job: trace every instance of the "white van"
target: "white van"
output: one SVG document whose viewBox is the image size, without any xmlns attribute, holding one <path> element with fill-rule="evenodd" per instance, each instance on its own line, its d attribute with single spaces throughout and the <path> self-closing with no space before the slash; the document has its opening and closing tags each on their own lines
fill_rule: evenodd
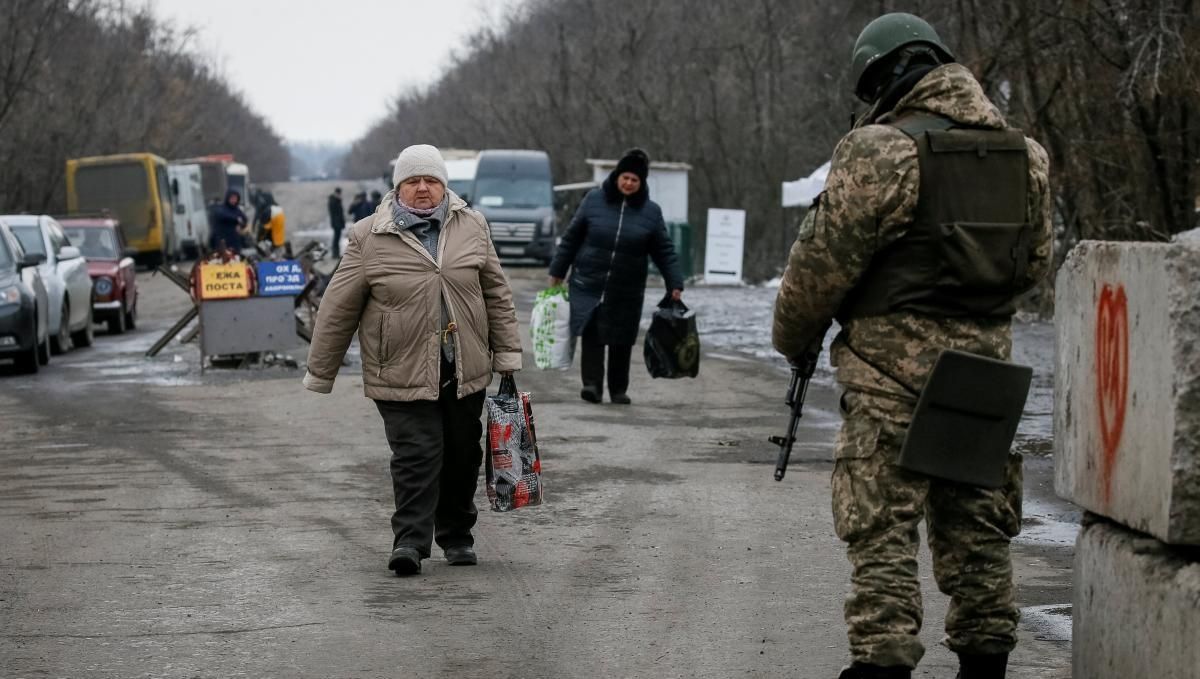
<svg viewBox="0 0 1200 679">
<path fill-rule="evenodd" d="M 210 231 L 206 206 L 203 190 L 201 170 L 199 164 L 173 164 L 168 166 L 168 171 L 173 194 L 175 215 L 174 224 L 176 235 L 175 241 L 187 258 L 197 258 L 200 250 L 207 247 Z"/>
<path fill-rule="evenodd" d="M 445 162 L 447 169 L 449 188 L 469 203 L 473 200 L 475 175 L 478 164 L 478 156 L 466 158 L 448 158 Z"/>
<path fill-rule="evenodd" d="M 227 190 L 236 190 L 240 195 L 240 199 L 244 209 L 249 203 L 249 188 L 250 188 L 248 167 L 244 164 L 235 162 L 231 162 L 226 165 L 226 172 Z"/>
</svg>

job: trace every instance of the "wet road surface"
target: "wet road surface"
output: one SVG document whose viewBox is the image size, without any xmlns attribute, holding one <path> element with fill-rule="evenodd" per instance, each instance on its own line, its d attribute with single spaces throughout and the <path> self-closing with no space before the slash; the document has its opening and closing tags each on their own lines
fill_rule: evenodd
<svg viewBox="0 0 1200 679">
<path fill-rule="evenodd" d="M 764 439 L 786 426 L 784 367 L 708 334 L 700 378 L 650 381 L 635 350 L 631 407 L 580 402 L 576 373 L 524 371 L 517 383 L 533 393 L 548 504 L 503 515 L 482 510 L 477 535 L 480 566 L 450 569 L 436 552 L 420 576 L 400 580 L 386 570 L 391 498 L 381 421 L 362 393 L 357 361 L 344 369 L 332 396 L 303 391 L 299 369 L 199 370 L 197 349 L 173 344 L 154 360 L 142 353 L 188 306 L 186 296 L 160 277 L 143 276 L 142 328 L 128 336 L 98 336 L 96 347 L 57 358 L 39 376 L 0 376 L 0 677 L 834 677 L 847 656 L 840 606 L 850 578 L 841 543 L 832 534 L 828 480 L 833 435 L 839 424 L 831 384 L 814 385 L 789 475 L 782 484 L 771 480 L 774 451 Z M 1077 514 L 1053 497 L 1049 458 L 1028 455 L 1026 532 L 1013 548 L 1024 620 L 1011 677 L 1069 677 L 1070 562 Z M 954 657 L 937 643 L 947 598 L 936 592 L 923 548 L 927 654 L 917 677 L 954 677 Z M 543 274 L 541 269 L 511 269 L 524 321 Z M 687 295 L 699 313 L 719 317 L 721 290 L 696 289 Z M 752 335 L 756 320 L 739 322 Z"/>
</svg>

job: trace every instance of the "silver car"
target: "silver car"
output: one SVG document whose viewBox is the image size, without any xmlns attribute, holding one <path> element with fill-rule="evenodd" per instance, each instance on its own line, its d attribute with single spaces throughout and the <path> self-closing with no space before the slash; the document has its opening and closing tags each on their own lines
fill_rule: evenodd
<svg viewBox="0 0 1200 679">
<path fill-rule="evenodd" d="M 9 215 L 0 217 L 20 242 L 26 254 L 43 255 L 47 258 L 37 268 L 47 290 L 50 308 L 48 320 L 52 349 L 59 354 L 69 351 L 73 346 L 86 347 L 93 343 L 92 281 L 88 273 L 87 264 L 79 249 L 71 245 L 58 222 L 48 215 Z"/>
</svg>

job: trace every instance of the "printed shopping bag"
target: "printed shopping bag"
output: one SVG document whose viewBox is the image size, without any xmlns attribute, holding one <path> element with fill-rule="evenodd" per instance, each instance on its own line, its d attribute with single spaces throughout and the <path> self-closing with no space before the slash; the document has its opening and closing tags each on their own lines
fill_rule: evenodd
<svg viewBox="0 0 1200 679">
<path fill-rule="evenodd" d="M 672 300 L 669 293 L 659 304 L 652 317 L 651 324 L 644 341 L 644 359 L 650 375 L 655 378 L 669 378 L 696 377 L 699 371 L 700 343 L 695 313 L 680 301 Z"/>
<path fill-rule="evenodd" d="M 560 285 L 543 290 L 538 293 L 532 312 L 530 326 L 535 363 L 539 369 L 567 369 L 572 365 L 574 350 L 574 340 L 570 331 L 570 311 L 567 288 Z"/>
<path fill-rule="evenodd" d="M 530 396 L 528 392 L 518 392 L 513 376 L 504 376 L 501 381 L 498 393 L 486 399 L 487 421 L 486 491 L 493 510 L 503 512 L 526 506 L 540 505 L 543 500 L 540 458 L 536 442 Z"/>
</svg>

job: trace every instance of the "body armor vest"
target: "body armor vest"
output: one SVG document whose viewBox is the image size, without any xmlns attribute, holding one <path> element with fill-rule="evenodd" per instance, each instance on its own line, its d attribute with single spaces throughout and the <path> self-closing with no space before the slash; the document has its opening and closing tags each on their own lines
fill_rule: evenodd
<svg viewBox="0 0 1200 679">
<path fill-rule="evenodd" d="M 939 316 L 1005 318 L 1015 313 L 1014 298 L 1032 284 L 1027 274 L 1033 228 L 1027 221 L 1028 190 L 1028 152 L 1024 136 L 1019 130 L 956 128 L 951 120 L 934 116 L 911 116 L 891 124 L 917 142 L 920 188 L 914 219 L 906 234 L 876 253 L 863 276 L 839 309 L 837 320 L 843 324 L 850 319 L 907 311 Z"/>
</svg>

